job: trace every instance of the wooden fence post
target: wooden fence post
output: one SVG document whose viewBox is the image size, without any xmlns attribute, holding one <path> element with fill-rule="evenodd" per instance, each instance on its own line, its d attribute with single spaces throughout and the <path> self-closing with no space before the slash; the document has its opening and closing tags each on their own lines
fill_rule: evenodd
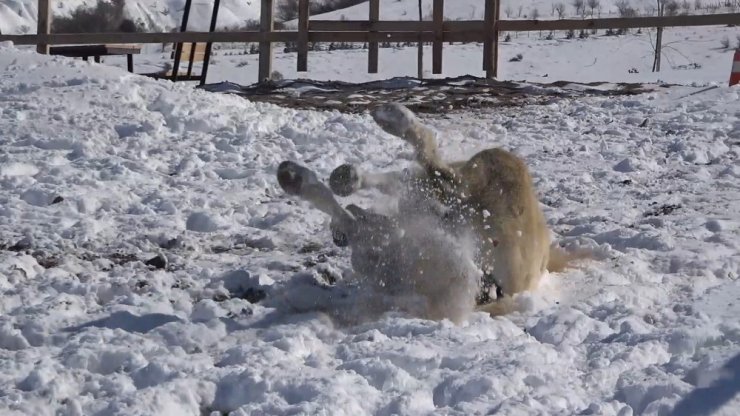
<svg viewBox="0 0 740 416">
<path fill-rule="evenodd" d="M 373 74 L 378 73 L 379 43 L 376 40 L 372 42 L 368 42 L 368 72 Z M 374 32 L 373 23 L 379 21 L 379 0 L 369 0 L 369 11 L 370 33 Z"/>
<path fill-rule="evenodd" d="M 307 72 L 308 39 L 309 19 L 309 4 L 308 0 L 299 0 L 298 7 L 298 30 L 297 53 L 297 72 Z"/>
<path fill-rule="evenodd" d="M 495 0 L 495 5 L 493 35 L 493 42 L 492 69 L 493 75 L 487 78 L 498 78 L 499 47 L 499 34 L 500 8 L 502 0 Z"/>
<path fill-rule="evenodd" d="M 432 74 L 441 74 L 443 65 L 443 29 L 444 7 L 444 0 L 434 0 L 433 5 L 433 16 L 435 39 L 433 43 L 432 60 Z"/>
<path fill-rule="evenodd" d="M 423 79 L 423 43 L 421 33 L 423 32 L 416 32 L 419 36 L 418 46 L 417 51 L 417 74 L 419 80 Z M 422 0 L 418 0 L 418 16 L 419 22 L 423 22 L 422 5 Z"/>
<path fill-rule="evenodd" d="M 259 44 L 259 59 L 258 82 L 261 82 L 269 78 L 272 71 L 273 49 L 272 41 L 261 41 Z M 273 0 L 261 0 L 260 25 L 260 32 L 263 34 L 271 32 L 274 30 L 274 21 L 273 16 L 274 8 L 274 4 Z"/>
<path fill-rule="evenodd" d="M 43 54 L 49 54 L 49 46 L 46 42 L 46 37 L 50 32 L 51 21 L 50 6 L 50 0 L 38 0 L 37 33 L 37 52 Z"/>
<path fill-rule="evenodd" d="M 483 70 L 486 71 L 486 76 L 489 77 L 492 73 L 493 37 L 493 30 L 494 32 L 493 24 L 495 12 L 495 0 L 485 0 L 485 9 L 484 13 L 485 31 L 483 50 Z"/>
<path fill-rule="evenodd" d="M 498 44 L 500 4 L 500 0 L 486 0 L 485 7 L 485 34 L 483 64 L 483 68 L 486 72 L 486 78 L 497 78 Z"/>
</svg>

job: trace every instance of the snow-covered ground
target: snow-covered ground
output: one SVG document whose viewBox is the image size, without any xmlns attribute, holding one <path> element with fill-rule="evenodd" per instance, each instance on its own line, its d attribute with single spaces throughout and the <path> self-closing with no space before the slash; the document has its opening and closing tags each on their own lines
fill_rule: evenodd
<svg viewBox="0 0 740 416">
<path fill-rule="evenodd" d="M 673 28 L 665 30 L 661 72 L 651 72 L 653 60 L 652 44 L 655 34 L 653 29 L 616 36 L 606 36 L 603 31 L 586 39 L 565 39 L 565 32 L 556 32 L 553 40 L 545 39 L 547 33 L 512 34 L 512 40 L 500 44 L 499 80 L 523 80 L 546 83 L 565 80 L 580 82 L 641 82 L 698 85 L 727 84 L 735 49 L 721 47 L 721 40 L 726 38 L 735 44 L 740 31 L 737 27 L 702 27 L 698 28 Z M 308 72 L 297 72 L 297 54 L 284 51 L 277 46 L 272 68 L 288 79 L 304 78 L 318 80 L 337 80 L 353 82 L 388 79 L 394 76 L 417 76 L 417 51 L 415 47 L 381 48 L 379 52 L 379 74 L 367 74 L 367 49 L 310 51 L 308 55 Z M 258 54 L 248 54 L 250 48 L 242 44 L 216 44 L 207 79 L 209 83 L 228 81 L 243 85 L 255 83 L 258 78 Z M 466 75 L 485 76 L 482 66 L 482 44 L 445 44 L 443 51 L 443 75 L 431 74 L 432 47 L 425 47 L 424 78 Z M 169 50 L 162 52 L 160 45 L 150 45 L 145 54 L 134 56 L 135 72 L 142 73 L 154 72 L 172 63 Z M 103 57 L 103 63 L 125 68 L 125 59 L 120 57 Z M 511 62 L 518 55 L 522 55 L 521 61 Z M 196 63 L 195 73 L 201 68 Z"/>
<path fill-rule="evenodd" d="M 664 33 L 662 70 L 658 73 L 651 72 L 655 29 L 633 30 L 626 35 L 609 36 L 602 30 L 586 39 L 566 39 L 566 32 L 545 32 L 517 33 L 502 34 L 500 46 L 499 79 L 547 82 L 566 80 L 584 82 L 593 81 L 671 83 L 705 85 L 728 82 L 734 48 L 740 47 L 740 31 L 738 27 L 718 27 L 667 28 Z M 297 53 L 283 51 L 283 45 L 277 43 L 273 68 L 289 79 L 300 78 L 357 82 L 386 79 L 397 76 L 417 76 L 417 53 L 415 47 L 397 48 L 380 48 L 379 74 L 367 74 L 367 51 L 362 49 L 310 51 L 308 58 L 309 72 L 297 73 Z M 258 57 L 255 44 L 215 44 L 208 79 L 212 83 L 228 81 L 244 85 L 252 84 L 258 80 Z M 444 75 L 431 74 L 431 47 L 426 47 L 424 57 L 424 76 L 428 78 L 463 75 L 483 76 L 481 44 L 444 44 Z M 138 0 L 125 3 L 127 13 L 135 19 L 146 22 L 152 30 L 170 30 L 179 24 L 185 0 Z M 4 34 L 35 31 L 36 0 L 0 0 L 0 30 Z M 224 0 L 219 13 L 219 28 L 234 28 L 259 17 L 259 2 Z M 509 19 L 529 18 L 536 8 L 541 19 L 556 19 L 557 15 L 550 0 L 530 0 L 522 2 L 503 2 L 502 17 Z M 134 57 L 136 73 L 147 73 L 159 71 L 172 63 L 169 46 L 164 50 L 161 44 L 144 45 L 143 53 Z M 445 19 L 483 19 L 483 0 L 460 0 L 445 3 Z M 380 7 L 382 20 L 417 19 L 417 2 L 413 0 L 383 0 Z M 367 19 L 368 3 L 311 17 L 315 19 Z M 205 30 L 210 14 L 210 2 L 195 2 L 190 19 L 190 30 Z M 55 0 L 55 13 L 65 15 L 81 4 L 80 0 Z M 594 15 L 617 16 L 616 0 L 602 0 Z M 630 4 L 642 14 L 651 14 L 652 0 L 632 0 Z M 126 64 L 124 57 L 103 57 L 104 63 L 124 68 Z M 432 0 L 424 0 L 422 8 L 428 21 L 431 12 Z M 571 4 L 567 4 L 565 17 L 573 17 L 576 13 Z M 24 16 L 26 29 L 21 30 L 17 11 Z M 708 13 L 703 8 L 690 13 Z M 718 12 L 730 12 L 734 9 L 724 8 Z M 201 64 L 196 63 L 196 73 Z"/>
<path fill-rule="evenodd" d="M 549 222 L 559 241 L 594 249 L 598 257 L 564 273 L 549 275 L 538 292 L 522 296 L 527 312 L 494 319 L 479 313 L 460 326 L 391 313 L 346 325 L 311 310 L 317 305 L 353 315 L 350 299 L 363 295 L 342 283 L 350 278 L 348 252 L 332 245 L 326 216 L 283 194 L 275 179 L 276 166 L 284 159 L 300 161 L 326 177 L 337 164 L 349 162 L 381 171 L 410 165 L 411 150 L 373 124 L 369 116 L 291 110 L 132 75 L 116 68 L 5 47 L 0 50 L 0 408 L 2 415 L 85 415 L 320 414 L 342 415 L 447 414 L 665 415 L 683 398 L 683 414 L 707 414 L 712 406 L 722 406 L 719 414 L 734 415 L 739 407 L 740 287 L 740 88 L 728 88 L 721 79 L 712 90 L 689 86 L 660 88 L 638 96 L 559 98 L 546 105 L 452 113 L 423 119 L 439 131 L 445 158 L 460 158 L 486 147 L 504 146 L 524 158 L 531 168 Z M 365 193 L 348 199 L 367 207 L 383 206 L 376 193 Z M 159 254 L 168 260 L 164 269 L 143 264 Z"/>
</svg>

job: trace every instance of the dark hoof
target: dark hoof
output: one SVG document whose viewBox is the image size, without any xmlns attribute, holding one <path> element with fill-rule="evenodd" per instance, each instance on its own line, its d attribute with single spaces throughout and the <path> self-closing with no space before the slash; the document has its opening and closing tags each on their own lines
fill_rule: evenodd
<svg viewBox="0 0 740 416">
<path fill-rule="evenodd" d="M 492 273 L 485 271 L 481 279 L 481 284 L 478 295 L 476 297 L 476 304 L 481 305 L 488 304 L 501 299 L 504 295 L 503 291 L 501 287 L 494 278 Z M 496 298 L 492 298 L 492 289 L 495 289 Z"/>
<path fill-rule="evenodd" d="M 369 215 L 368 211 L 354 204 L 350 204 L 345 207 L 345 209 L 349 212 L 358 220 L 364 220 L 368 219 Z"/>
<path fill-rule="evenodd" d="M 332 230 L 332 238 L 335 245 L 339 247 L 346 247 L 349 245 L 349 241 L 347 235 L 344 233 L 338 230 Z"/>
<path fill-rule="evenodd" d="M 358 190 L 360 181 L 357 170 L 352 164 L 343 164 L 332 171 L 329 180 L 330 187 L 333 193 L 340 196 L 348 196 Z"/>
<path fill-rule="evenodd" d="M 284 161 L 279 166 L 277 172 L 277 178 L 280 185 L 285 192 L 294 195 L 299 195 L 303 184 L 305 168 L 291 161 Z"/>
<path fill-rule="evenodd" d="M 340 227 L 340 222 L 335 219 L 332 219 L 330 226 L 331 233 L 334 244 L 339 247 L 347 247 L 349 244 L 349 238 L 344 227 Z"/>
</svg>

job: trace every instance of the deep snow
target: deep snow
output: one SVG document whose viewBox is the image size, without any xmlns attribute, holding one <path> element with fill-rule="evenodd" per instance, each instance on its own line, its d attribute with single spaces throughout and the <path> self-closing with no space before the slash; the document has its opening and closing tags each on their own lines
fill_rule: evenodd
<svg viewBox="0 0 740 416">
<path fill-rule="evenodd" d="M 693 95 L 697 87 L 654 88 L 652 92 L 632 97 L 555 98 L 547 105 L 453 113 L 423 119 L 439 131 L 444 157 L 457 159 L 489 146 L 503 146 L 523 157 L 530 166 L 550 224 L 563 244 L 593 248 L 598 258 L 565 273 L 549 275 L 538 292 L 521 296 L 527 312 L 494 319 L 479 313 L 460 326 L 391 313 L 345 326 L 311 310 L 325 306 L 352 315 L 352 302 L 363 294 L 341 284 L 349 276 L 347 251 L 332 246 L 326 218 L 303 203 L 283 195 L 274 178 L 278 162 L 291 158 L 314 168 L 325 178 L 338 163 L 350 162 L 379 171 L 409 166 L 412 151 L 374 125 L 369 116 L 291 110 L 132 75 L 119 69 L 4 47 L 0 53 L 0 358 L 0 414 L 117 414 L 200 415 L 215 411 L 237 414 L 534 414 L 663 415 L 684 397 L 686 408 L 724 404 L 719 414 L 733 415 L 739 405 L 737 356 L 740 352 L 740 163 L 740 89 L 723 86 Z M 383 204 L 373 192 L 346 199 L 370 208 Z M 161 270 L 143 263 L 159 254 L 168 260 Z"/>
</svg>

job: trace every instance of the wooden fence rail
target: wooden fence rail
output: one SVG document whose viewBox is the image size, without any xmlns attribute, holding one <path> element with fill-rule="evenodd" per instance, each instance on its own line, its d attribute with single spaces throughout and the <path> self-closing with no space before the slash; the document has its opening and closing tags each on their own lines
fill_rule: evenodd
<svg viewBox="0 0 740 416">
<path fill-rule="evenodd" d="M 274 31 L 274 0 L 261 0 L 260 31 L 207 32 L 127 33 L 78 33 L 70 34 L 50 33 L 51 11 L 51 0 L 39 0 L 38 33 L 33 35 L 0 35 L 0 41 L 11 41 L 19 45 L 37 45 L 38 53 L 48 53 L 49 45 L 66 45 L 116 43 L 139 43 L 144 44 L 194 42 L 204 42 L 259 43 L 259 80 L 264 80 L 272 73 L 273 43 L 296 42 L 298 53 L 297 68 L 300 73 L 308 70 L 308 44 L 318 42 L 357 42 L 368 43 L 368 73 L 378 73 L 379 42 L 432 42 L 432 73 L 437 74 L 442 73 L 443 42 L 483 42 L 483 67 L 488 77 L 495 77 L 497 73 L 499 33 L 533 31 L 675 27 L 721 25 L 740 25 L 740 13 L 686 16 L 544 20 L 500 20 L 500 0 L 482 0 L 485 4 L 484 20 L 454 21 L 444 21 L 444 0 L 433 0 L 432 21 L 379 21 L 379 0 L 369 0 L 369 20 L 351 20 L 343 21 L 309 20 L 309 0 L 299 0 L 298 6 L 299 16 L 296 30 Z"/>
</svg>

